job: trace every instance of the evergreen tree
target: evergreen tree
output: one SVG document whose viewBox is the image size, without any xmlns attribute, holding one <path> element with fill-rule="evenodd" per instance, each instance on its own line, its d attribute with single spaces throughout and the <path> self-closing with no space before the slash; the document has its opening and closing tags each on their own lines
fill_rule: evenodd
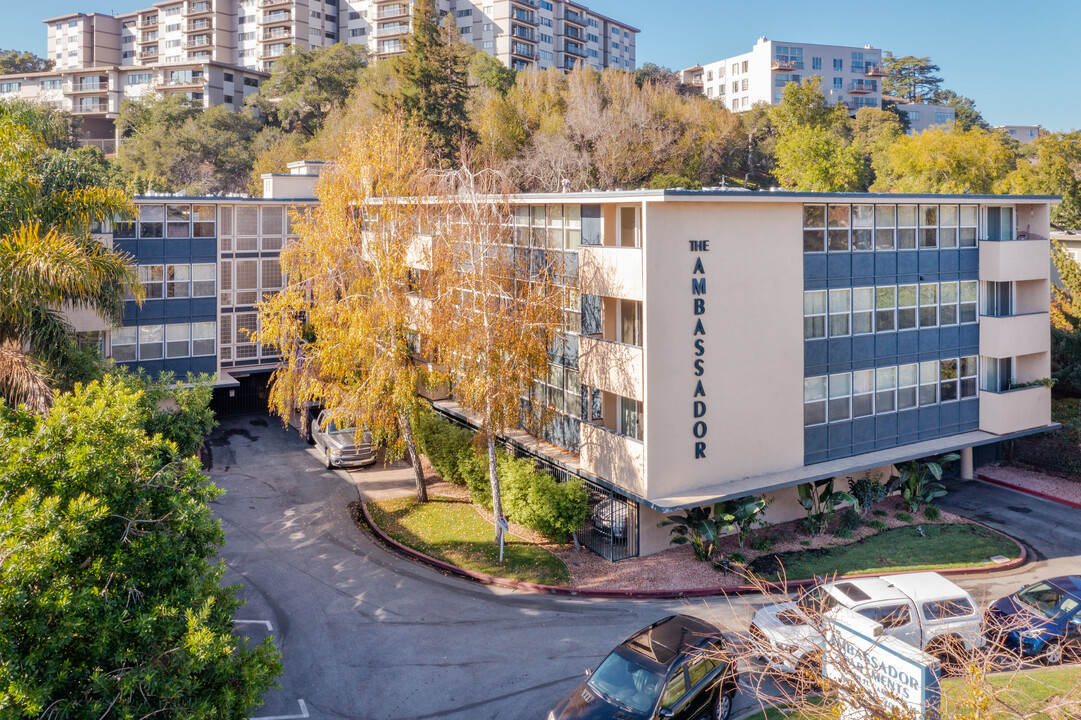
<svg viewBox="0 0 1081 720">
<path fill-rule="evenodd" d="M 448 163 L 457 164 L 463 142 L 475 140 L 468 113 L 470 58 L 474 51 L 455 36 L 453 22 L 440 27 L 439 13 L 432 0 L 416 0 L 413 11 L 413 31 L 406 41 L 406 53 L 397 60 L 395 67 L 397 87 L 384 98 L 384 109 L 403 112 L 426 133 L 432 150 Z"/>
</svg>

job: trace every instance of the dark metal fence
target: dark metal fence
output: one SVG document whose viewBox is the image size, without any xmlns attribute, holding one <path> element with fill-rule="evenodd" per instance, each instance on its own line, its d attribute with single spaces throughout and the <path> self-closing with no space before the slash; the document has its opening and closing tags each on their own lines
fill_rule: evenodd
<svg viewBox="0 0 1081 720">
<path fill-rule="evenodd" d="M 638 503 L 590 480 L 535 453 L 512 440 L 506 444 L 516 457 L 528 457 L 532 459 L 537 470 L 548 473 L 559 482 L 577 479 L 583 482 L 588 494 L 589 514 L 575 535 L 581 545 L 610 561 L 616 561 L 637 557 L 639 553 L 639 532 Z M 460 427 L 476 430 L 464 420 L 438 407 L 432 406 L 440 416 Z"/>
<path fill-rule="evenodd" d="M 1015 439 L 1006 443 L 1005 454 L 1005 462 L 1029 467 L 1069 478 L 1081 478 L 1081 447 L 1079 447 L 1077 433 L 1067 429 L 1063 429 Z"/>
</svg>

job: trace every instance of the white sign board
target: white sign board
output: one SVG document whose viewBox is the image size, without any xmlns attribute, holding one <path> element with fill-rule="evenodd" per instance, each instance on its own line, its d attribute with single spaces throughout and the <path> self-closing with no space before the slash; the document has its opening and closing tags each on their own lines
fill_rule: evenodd
<svg viewBox="0 0 1081 720">
<path fill-rule="evenodd" d="M 823 648 L 822 667 L 824 677 L 833 681 L 844 706 L 842 720 L 874 720 L 859 701 L 879 703 L 886 708 L 899 710 L 904 716 L 926 720 L 936 720 L 939 716 L 940 693 L 938 660 L 923 651 L 896 638 L 885 634 L 881 625 L 849 610 L 840 608 L 829 613 Z"/>
</svg>

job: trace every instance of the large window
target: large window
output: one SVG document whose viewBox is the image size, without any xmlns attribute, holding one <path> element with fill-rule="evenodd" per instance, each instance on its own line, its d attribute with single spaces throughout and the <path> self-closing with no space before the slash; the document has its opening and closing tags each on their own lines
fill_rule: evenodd
<svg viewBox="0 0 1081 720">
<path fill-rule="evenodd" d="M 977 247 L 979 207 L 975 205 L 858 204 L 838 205 L 805 205 L 803 209 L 804 221 L 804 252 L 833 252 Z M 1005 234 L 999 229 L 1012 224 L 1012 208 L 989 208 L 988 215 L 989 236 L 997 238 Z"/>
<path fill-rule="evenodd" d="M 804 292 L 804 339 L 817 339 L 831 337 L 910 330 L 918 327 L 925 328 L 977 322 L 976 305 L 978 297 L 978 281 L 943 282 L 896 286 L 842 288 L 827 290 L 810 290 Z"/>
<path fill-rule="evenodd" d="M 164 269 L 162 265 L 139 265 L 137 271 L 139 279 L 143 287 L 146 299 L 161 299 L 164 295 L 164 289 L 163 285 L 164 275 Z"/>
<path fill-rule="evenodd" d="M 190 344 L 191 328 L 190 324 L 170 324 L 165 327 L 166 335 L 166 358 L 178 358 L 190 356 Z"/>
<path fill-rule="evenodd" d="M 944 403 L 977 396 L 977 356 L 968 356 L 834 374 L 804 378 L 804 420 L 806 426 L 818 425 Z M 1009 389 L 1010 363 L 1008 359 L 1004 361 L 985 360 L 984 390 Z"/>
<path fill-rule="evenodd" d="M 167 293 L 167 297 L 172 298 L 186 298 L 191 296 L 191 266 L 186 264 L 181 265 L 168 265 L 166 275 Z"/>
<path fill-rule="evenodd" d="M 164 329 L 162 325 L 144 325 L 138 327 L 139 333 L 139 361 L 162 359 L 163 353 Z"/>
<path fill-rule="evenodd" d="M 214 264 L 210 263 L 204 264 L 193 264 L 191 267 L 192 289 L 192 297 L 214 297 L 216 293 L 215 282 L 215 277 L 216 269 Z"/>
<path fill-rule="evenodd" d="M 115 327 L 111 333 L 111 356 L 117 362 L 128 362 L 135 361 L 137 357 L 138 328 L 134 326 Z"/>
<path fill-rule="evenodd" d="M 619 434 L 638 440 L 643 440 L 642 404 L 640 401 L 619 397 Z"/>
</svg>

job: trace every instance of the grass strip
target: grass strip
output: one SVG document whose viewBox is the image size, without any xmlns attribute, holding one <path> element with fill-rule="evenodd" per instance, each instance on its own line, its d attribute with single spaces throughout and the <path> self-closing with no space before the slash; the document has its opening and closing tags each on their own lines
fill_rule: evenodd
<svg viewBox="0 0 1081 720">
<path fill-rule="evenodd" d="M 901 527 L 880 532 L 853 543 L 835 547 L 787 552 L 759 556 L 749 566 L 751 572 L 768 579 L 778 579 L 782 565 L 788 580 L 805 579 L 836 574 L 869 574 L 885 572 L 933 570 L 978 566 L 989 563 L 989 557 L 999 555 L 1012 559 L 1019 556 L 1018 546 L 1007 537 L 983 526 L 968 524 L 928 524 L 922 526 L 922 534 L 916 526 Z"/>
<path fill-rule="evenodd" d="M 427 504 L 419 504 L 411 497 L 376 501 L 368 504 L 369 513 L 377 526 L 391 538 L 415 550 L 462 568 L 517 580 L 549 585 L 567 586 L 570 579 L 566 565 L 557 557 L 544 548 L 510 535 L 506 536 L 503 564 L 499 564 L 499 546 L 493 543 L 494 527 L 481 518 L 470 503 L 445 497 L 432 496 Z"/>
</svg>

